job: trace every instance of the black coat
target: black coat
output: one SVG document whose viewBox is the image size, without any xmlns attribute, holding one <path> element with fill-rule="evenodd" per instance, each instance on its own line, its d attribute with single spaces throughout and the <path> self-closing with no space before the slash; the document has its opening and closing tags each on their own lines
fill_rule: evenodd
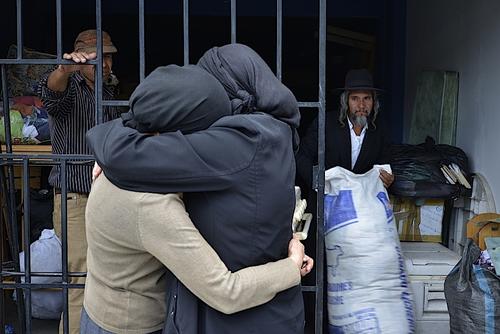
<svg viewBox="0 0 500 334">
<path fill-rule="evenodd" d="M 292 140 L 293 132 L 289 125 L 266 114 L 256 113 L 223 117 L 206 130 L 186 135 L 179 131 L 153 136 L 147 136 L 123 125 L 120 120 L 100 125 L 89 131 L 87 139 L 106 175 L 115 185 L 128 190 L 160 193 L 183 192 L 187 210 L 193 222 L 231 271 L 280 259 L 286 257 L 288 243 L 291 238 L 291 225 L 295 202 L 294 182 L 295 168 Z M 180 282 L 174 282 L 171 290 L 166 327 L 166 333 L 196 334 L 201 333 L 271 333 L 276 334 L 303 333 L 304 315 L 302 295 L 300 285 L 282 292 L 266 304 L 228 316 L 211 308 L 199 300 Z"/>
<path fill-rule="evenodd" d="M 374 164 L 388 163 L 388 158 L 386 154 L 389 143 L 385 129 L 381 123 L 376 123 L 376 128 L 370 122 L 363 141 L 360 153 L 353 169 L 351 166 L 351 141 L 349 125 L 347 119 L 344 126 L 338 120 L 338 112 L 327 112 L 325 115 L 325 170 L 338 166 L 342 167 L 357 174 L 361 174 L 366 172 L 372 168 Z M 309 127 L 305 135 L 301 140 L 298 154 L 296 158 L 297 166 L 298 181 L 303 187 L 307 187 L 306 192 L 312 188 L 312 170 L 313 166 L 318 164 L 318 120 L 316 118 Z"/>
<path fill-rule="evenodd" d="M 340 166 L 355 173 L 364 173 L 371 169 L 374 164 L 388 163 L 386 155 L 388 142 L 385 130 L 379 121 L 375 129 L 370 123 L 365 135 L 359 156 L 353 169 L 351 166 L 351 141 L 349 125 L 347 121 L 343 127 L 338 120 L 338 111 L 334 111 L 325 113 L 325 170 L 338 166 Z M 297 173 L 296 184 L 302 189 L 302 198 L 307 199 L 307 212 L 312 213 L 316 218 L 317 208 L 317 193 L 313 190 L 313 166 L 318 165 L 318 119 L 316 118 L 308 128 L 305 134 L 301 139 L 298 153 L 296 154 Z M 304 242 L 306 249 L 313 250 L 316 248 L 316 224 L 312 224 L 309 233 L 310 236 Z M 315 284 L 313 275 L 309 275 L 304 278 L 304 284 Z M 326 281 L 326 270 L 324 280 Z"/>
</svg>

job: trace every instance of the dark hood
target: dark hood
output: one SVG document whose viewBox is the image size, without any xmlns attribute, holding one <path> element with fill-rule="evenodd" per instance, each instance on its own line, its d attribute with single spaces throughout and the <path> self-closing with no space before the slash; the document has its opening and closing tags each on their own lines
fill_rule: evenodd
<svg viewBox="0 0 500 334">
<path fill-rule="evenodd" d="M 224 89 L 218 81 L 212 76 L 198 67 L 191 65 L 181 67 L 176 65 L 159 67 L 149 74 L 136 88 L 129 101 L 130 111 L 122 115 L 124 125 L 136 129 L 140 132 L 168 132 L 180 130 L 184 133 L 190 133 L 206 129 L 221 117 L 231 115 L 230 102 Z"/>
<path fill-rule="evenodd" d="M 300 123 L 300 115 L 297 100 L 290 90 L 280 82 L 262 58 L 253 50 L 246 45 L 238 44 L 231 44 L 221 47 L 214 47 L 207 51 L 198 61 L 198 65 L 214 76 L 221 82 L 230 98 L 233 114 L 259 112 L 267 113 L 291 126 L 294 131 L 294 146 L 298 146 L 298 137 L 296 130 Z"/>
</svg>

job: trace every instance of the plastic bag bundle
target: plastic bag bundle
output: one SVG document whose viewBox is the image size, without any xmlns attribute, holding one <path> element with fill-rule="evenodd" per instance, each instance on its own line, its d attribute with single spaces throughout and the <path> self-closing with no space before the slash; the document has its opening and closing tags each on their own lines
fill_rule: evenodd
<svg viewBox="0 0 500 334">
<path fill-rule="evenodd" d="M 451 333 L 457 334 L 480 333 L 498 333 L 500 329 L 500 278 L 493 272 L 479 265 L 474 264 L 481 254 L 480 248 L 476 245 L 472 239 L 467 239 L 461 260 L 456 266 L 448 275 L 445 281 L 445 295 L 450 316 L 450 325 Z"/>
<path fill-rule="evenodd" d="M 61 244 L 53 229 L 44 229 L 39 239 L 30 245 L 31 259 L 31 272 L 45 272 L 43 273 L 54 272 L 58 273 L 62 271 L 61 258 L 62 257 Z M 63 295 L 61 290 L 51 289 L 33 289 L 31 295 L 31 299 L 32 317 L 42 319 L 59 319 L 63 308 Z M 34 276 L 31 280 L 32 283 L 43 284 L 57 283 L 61 282 L 61 277 L 40 277 Z M 19 256 L 21 272 L 25 267 L 24 258 L 24 252 L 20 252 Z"/>
</svg>

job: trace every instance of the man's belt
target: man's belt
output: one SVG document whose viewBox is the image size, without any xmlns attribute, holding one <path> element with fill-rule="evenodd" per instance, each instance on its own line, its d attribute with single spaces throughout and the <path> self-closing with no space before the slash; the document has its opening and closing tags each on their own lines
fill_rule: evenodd
<svg viewBox="0 0 500 334">
<path fill-rule="evenodd" d="M 67 193 L 67 198 L 68 200 L 73 199 L 84 198 L 88 198 L 88 193 L 87 193 L 68 192 Z M 61 189 L 59 188 L 54 188 L 54 194 L 57 195 L 61 195 L 62 193 Z"/>
</svg>

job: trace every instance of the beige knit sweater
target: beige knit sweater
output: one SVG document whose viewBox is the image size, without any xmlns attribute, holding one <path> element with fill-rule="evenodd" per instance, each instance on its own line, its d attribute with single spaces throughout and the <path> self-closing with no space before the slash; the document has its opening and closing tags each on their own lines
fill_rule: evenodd
<svg viewBox="0 0 500 334">
<path fill-rule="evenodd" d="M 102 174 L 93 184 L 86 210 L 86 230 L 88 243 L 87 262 L 88 272 L 86 281 L 84 306 L 91 319 L 104 329 L 118 333 L 147 333 L 162 329 L 166 311 L 165 298 L 169 270 L 205 303 L 224 313 L 233 313 L 262 304 L 272 299 L 276 293 L 300 283 L 300 273 L 296 264 L 289 258 L 258 266 L 246 268 L 232 274 L 194 226 L 185 210 L 182 200 L 178 194 L 161 194 L 139 193 L 118 189 Z"/>
</svg>

